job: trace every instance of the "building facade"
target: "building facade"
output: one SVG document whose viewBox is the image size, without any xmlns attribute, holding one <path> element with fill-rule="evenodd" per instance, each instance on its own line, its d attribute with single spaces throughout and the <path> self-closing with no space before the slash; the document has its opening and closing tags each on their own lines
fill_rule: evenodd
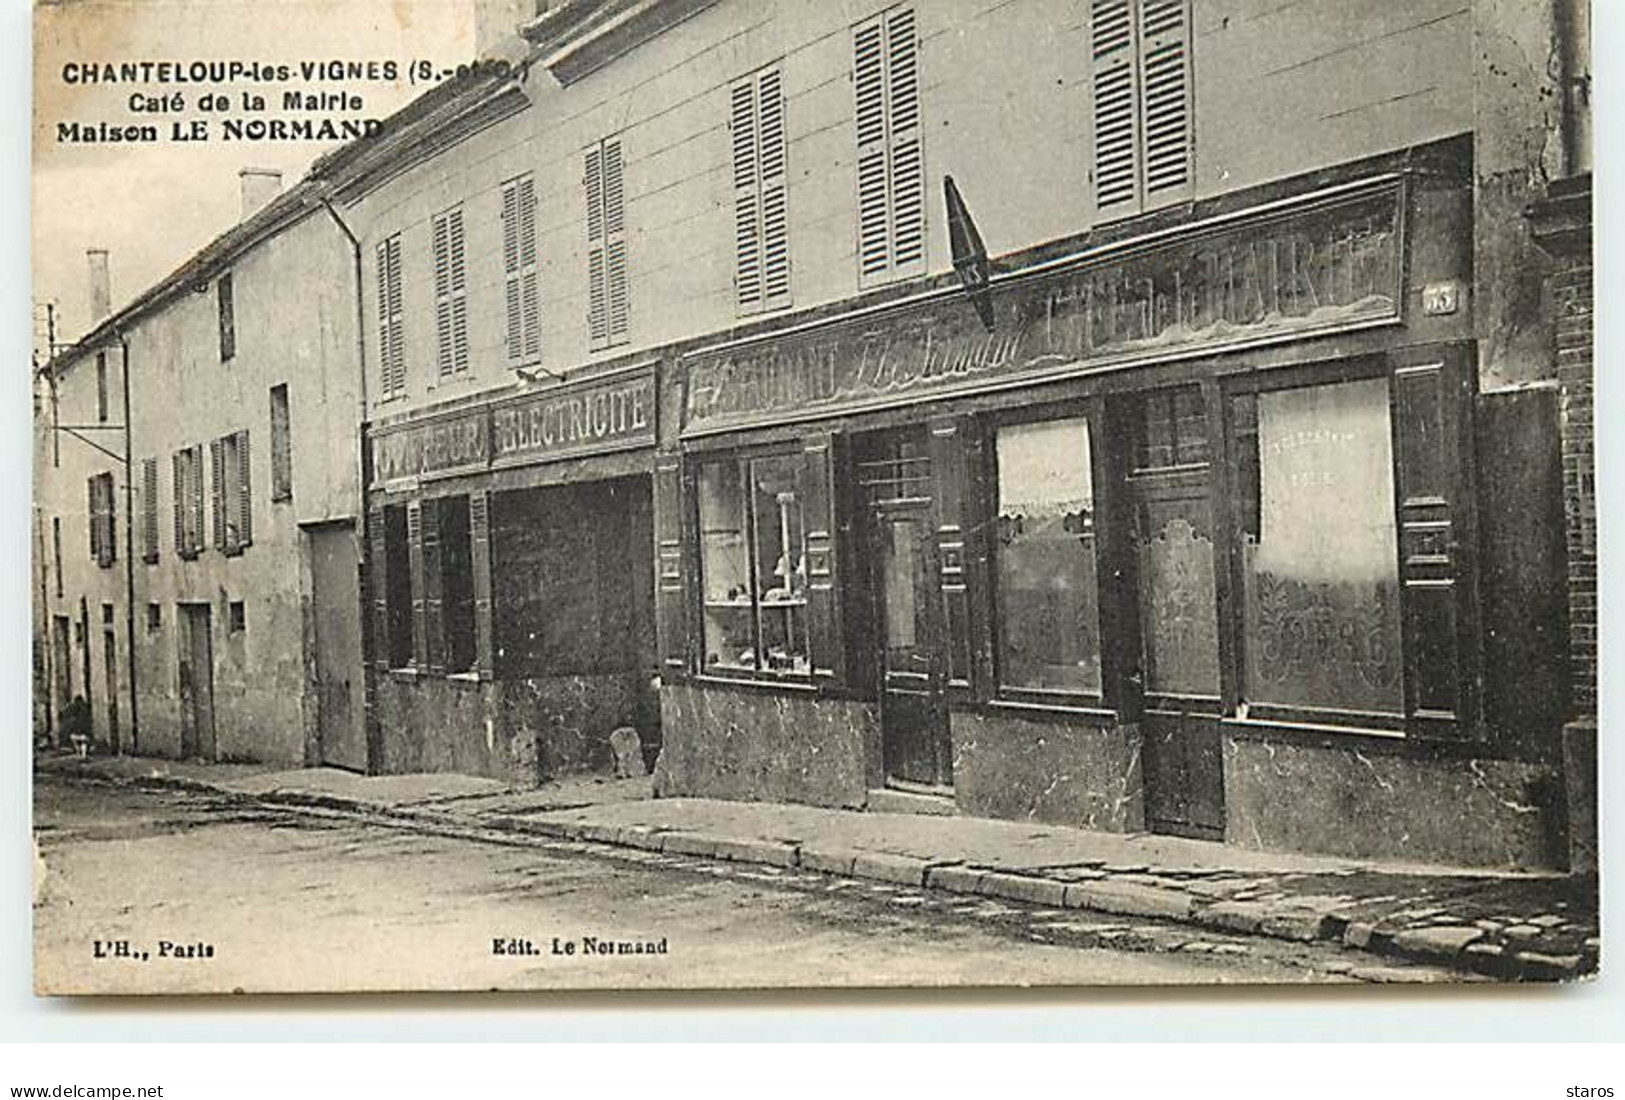
<svg viewBox="0 0 1625 1100">
<path fill-rule="evenodd" d="M 217 760 L 307 763 L 345 758 L 343 746 L 363 740 L 356 421 L 360 410 L 352 249 L 304 185 L 255 210 L 168 279 L 109 317 L 47 367 L 37 428 L 41 441 L 34 492 L 40 535 L 54 713 L 81 697 L 89 703 L 95 744 L 119 751 Z M 247 179 L 245 205 L 263 198 L 263 181 Z"/>
<path fill-rule="evenodd" d="M 1571 639 L 1581 637 L 1574 544 L 1565 545 L 1563 448 L 1570 452 L 1570 508 L 1590 465 L 1561 432 L 1580 415 L 1541 288 L 1557 268 L 1522 212 L 1546 196 L 1558 126 L 1544 92 L 1568 7 L 1473 0 L 1317 0 L 1280 7 L 1243 0 L 868 0 L 798 6 L 727 0 L 572 0 L 507 18 L 523 35 L 312 171 L 321 204 L 356 324 L 353 513 L 364 514 L 364 734 L 324 760 L 377 773 L 449 769 L 533 782 L 608 766 L 611 731 L 637 729 L 661 794 L 966 814 L 1208 838 L 1240 845 L 1478 865 L 1550 867 L 1569 862 L 1574 776 Z"/>
</svg>

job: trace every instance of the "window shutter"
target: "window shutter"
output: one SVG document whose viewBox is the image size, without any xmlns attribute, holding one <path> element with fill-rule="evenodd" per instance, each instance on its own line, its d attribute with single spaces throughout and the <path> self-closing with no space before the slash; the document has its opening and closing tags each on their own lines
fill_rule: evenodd
<svg viewBox="0 0 1625 1100">
<path fill-rule="evenodd" d="M 925 246 L 924 174 L 918 76 L 918 47 L 913 8 L 906 8 L 887 14 L 887 81 L 893 229 L 893 266 L 902 270 L 917 267 L 923 262 Z"/>
<path fill-rule="evenodd" d="M 736 300 L 740 313 L 756 312 L 762 304 L 762 274 L 760 189 L 757 128 L 756 87 L 754 80 L 748 80 L 732 88 L 730 122 L 732 137 L 736 235 Z"/>
<path fill-rule="evenodd" d="M 423 519 L 421 502 L 413 501 L 406 505 L 407 532 L 413 624 L 413 666 L 426 669 L 428 650 L 428 630 L 425 579 L 425 560 L 423 550 Z"/>
<path fill-rule="evenodd" d="M 224 439 L 211 440 L 212 492 L 212 502 L 214 542 L 215 548 L 224 551 L 228 544 L 226 526 L 227 513 L 225 488 L 226 484 Z"/>
<path fill-rule="evenodd" d="M 522 342 L 519 293 L 519 252 L 518 181 L 511 181 L 503 185 L 501 198 L 502 239 L 505 291 L 505 354 L 510 361 L 520 359 Z"/>
<path fill-rule="evenodd" d="M 423 583 L 424 635 L 423 647 L 424 657 L 422 664 L 431 674 L 443 675 L 445 671 L 445 657 L 443 603 L 443 559 L 439 518 L 440 514 L 440 500 L 432 498 L 421 502 L 420 533 Z"/>
<path fill-rule="evenodd" d="M 687 598 L 685 587 L 684 510 L 690 497 L 686 496 L 680 457 L 675 454 L 656 455 L 653 479 L 653 502 L 657 575 L 656 592 L 657 638 L 662 675 L 680 677 L 688 670 Z"/>
<path fill-rule="evenodd" d="M 188 467 L 189 472 L 190 526 L 188 533 L 188 544 L 194 556 L 202 553 L 205 537 L 203 444 L 195 444 L 191 449 Z"/>
<path fill-rule="evenodd" d="M 1400 538 L 1400 567 L 1407 730 L 1414 736 L 1438 739 L 1462 739 L 1478 732 L 1479 668 L 1475 563 L 1476 517 L 1468 477 L 1473 462 L 1470 407 L 1473 359 L 1458 348 L 1445 355 L 1413 356 L 1395 363 L 1392 395 L 1397 521 Z"/>
<path fill-rule="evenodd" d="M 476 668 L 482 680 L 492 680 L 494 672 L 494 634 L 491 563 L 490 554 L 490 516 L 491 494 L 487 489 L 471 493 L 469 499 L 469 516 L 472 557 L 472 581 L 475 618 Z"/>
<path fill-rule="evenodd" d="M 462 209 L 458 207 L 435 216 L 432 227 L 436 305 L 437 365 L 439 376 L 444 377 L 466 370 L 468 363 L 468 346 L 465 254 Z"/>
<path fill-rule="evenodd" d="M 148 564 L 159 560 L 159 525 L 158 502 L 159 486 L 158 463 L 156 458 L 143 459 L 143 527 L 144 559 Z"/>
<path fill-rule="evenodd" d="M 532 362 L 540 357 L 540 309 L 536 266 L 537 260 L 534 183 L 532 177 L 526 176 L 504 184 L 502 195 L 503 244 L 505 287 L 505 347 L 507 358 L 514 362 Z"/>
<path fill-rule="evenodd" d="M 239 550 L 252 544 L 253 538 L 253 517 L 250 437 L 249 429 L 243 429 L 236 433 L 237 484 L 238 494 L 236 502 L 238 506 L 236 540 L 236 545 Z"/>
<path fill-rule="evenodd" d="M 1092 0 L 1090 34 L 1093 69 L 1092 86 L 1095 208 L 1102 215 L 1137 212 L 1140 207 L 1139 123 L 1140 115 L 1135 67 L 1137 48 L 1130 0 Z"/>
<path fill-rule="evenodd" d="M 607 330 L 609 343 L 614 344 L 625 341 L 629 330 L 629 282 L 627 247 L 625 239 L 624 192 L 624 175 L 621 147 L 618 139 L 604 142 L 604 174 L 603 191 L 606 256 L 605 267 L 608 302 Z"/>
<path fill-rule="evenodd" d="M 372 655 L 375 668 L 385 672 L 389 667 L 389 640 L 390 626 L 388 601 L 389 585 L 385 512 L 381 506 L 368 510 L 367 519 L 369 538 L 367 573 L 373 608 Z"/>
<path fill-rule="evenodd" d="M 604 344 L 608 338 L 607 288 L 605 282 L 603 199 L 603 155 L 601 146 L 595 146 L 586 153 L 584 184 L 587 209 L 589 285 L 589 331 L 591 344 L 596 347 Z"/>
<path fill-rule="evenodd" d="M 804 511 L 808 609 L 811 639 L 811 666 L 814 678 L 835 681 L 844 678 L 845 664 L 839 581 L 835 545 L 836 518 L 834 480 L 834 436 L 826 431 L 803 439 L 805 506 Z"/>
<path fill-rule="evenodd" d="M 732 133 L 736 236 L 736 305 L 742 315 L 789 304 L 789 269 L 784 101 L 780 71 L 773 69 L 754 75 L 733 88 L 731 94 L 730 129 Z"/>
<path fill-rule="evenodd" d="M 172 471 L 175 549 L 178 556 L 184 558 L 189 557 L 189 548 L 186 537 L 186 513 L 188 502 L 185 490 L 185 451 L 177 451 L 172 456 Z"/>
<path fill-rule="evenodd" d="M 103 547 L 105 555 L 105 565 L 111 565 L 117 558 L 116 516 L 117 512 L 114 482 L 112 474 L 103 474 L 104 524 Z"/>
<path fill-rule="evenodd" d="M 1141 0 L 1138 44 L 1142 85 L 1143 113 L 1142 121 L 1145 200 L 1147 204 L 1187 195 L 1191 191 L 1190 130 L 1189 32 L 1186 0 Z"/>
<path fill-rule="evenodd" d="M 877 19 L 859 26 L 854 32 L 854 74 L 858 201 L 858 251 L 860 275 L 864 281 L 884 273 L 890 263 L 884 81 L 885 77 L 883 24 Z"/>
<path fill-rule="evenodd" d="M 89 542 L 89 553 L 92 560 L 100 564 L 102 560 L 101 541 L 101 522 L 99 500 L 98 479 L 93 476 L 87 480 L 87 510 Z"/>
<path fill-rule="evenodd" d="M 925 249 L 925 193 L 916 18 L 912 8 L 896 8 L 854 28 L 854 81 L 858 193 L 858 245 L 860 280 L 865 285 L 923 268 Z"/>
<path fill-rule="evenodd" d="M 400 240 L 398 233 L 379 243 L 377 253 L 380 375 L 383 394 L 386 398 L 403 391 L 405 387 L 402 290 L 401 284 Z"/>
</svg>

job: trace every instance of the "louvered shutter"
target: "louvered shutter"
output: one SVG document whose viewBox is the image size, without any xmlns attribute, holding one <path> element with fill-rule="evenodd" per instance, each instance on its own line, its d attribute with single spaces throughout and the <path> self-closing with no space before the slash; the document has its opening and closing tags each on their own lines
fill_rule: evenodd
<svg viewBox="0 0 1625 1100">
<path fill-rule="evenodd" d="M 608 312 L 603 207 L 603 154 L 601 146 L 595 146 L 586 152 L 584 183 L 587 212 L 589 294 L 589 333 L 591 345 L 596 348 L 608 343 Z"/>
<path fill-rule="evenodd" d="M 522 356 L 527 362 L 538 360 L 541 354 L 541 322 L 540 311 L 535 187 L 533 179 L 527 176 L 520 180 L 518 192 L 520 291 L 520 308 L 523 337 Z"/>
<path fill-rule="evenodd" d="M 1131 0 L 1092 0 L 1090 34 L 1093 69 L 1092 83 L 1095 207 L 1101 215 L 1138 212 L 1141 204 L 1139 151 L 1140 147 L 1139 128 L 1140 113 L 1135 66 L 1137 57 L 1136 38 Z"/>
<path fill-rule="evenodd" d="M 505 354 L 510 361 L 520 360 L 522 345 L 520 291 L 518 181 L 511 181 L 503 186 L 501 198 L 502 244 L 505 291 Z"/>
<path fill-rule="evenodd" d="M 861 279 L 867 281 L 884 274 L 890 263 L 887 163 L 884 83 L 885 79 L 884 34 L 882 23 L 877 19 L 857 27 L 854 36 L 854 77 L 857 150 L 858 258 Z"/>
<path fill-rule="evenodd" d="M 469 499 L 469 518 L 472 558 L 471 569 L 475 622 L 476 668 L 482 680 L 492 680 L 494 672 L 494 640 L 490 524 L 491 493 L 487 490 L 471 492 Z"/>
<path fill-rule="evenodd" d="M 443 601 L 444 577 L 440 522 L 440 500 L 432 498 L 422 502 L 420 521 L 422 556 L 424 635 L 423 648 L 424 658 L 423 665 L 432 674 L 445 674 L 445 651 Z"/>
<path fill-rule="evenodd" d="M 925 198 L 922 125 L 918 65 L 919 47 L 914 9 L 899 7 L 854 28 L 854 81 L 858 196 L 858 249 L 860 281 L 866 285 L 923 270 L 925 251 Z"/>
<path fill-rule="evenodd" d="M 462 212 L 459 207 L 434 217 L 432 227 L 436 303 L 437 367 L 440 377 L 446 377 L 464 370 L 468 367 L 468 346 L 465 255 Z"/>
<path fill-rule="evenodd" d="M 101 518 L 100 513 L 98 479 L 93 476 L 87 480 L 87 510 L 89 542 L 89 552 L 91 559 L 99 564 L 102 564 L 101 533 Z"/>
<path fill-rule="evenodd" d="M 202 444 L 197 444 L 192 447 L 188 464 L 190 504 L 188 540 L 190 548 L 194 556 L 201 554 L 205 542 L 204 523 L 205 518 L 204 505 L 204 453 Z"/>
<path fill-rule="evenodd" d="M 367 568 L 367 576 L 373 608 L 372 655 L 374 666 L 381 671 L 388 670 L 390 656 L 389 576 L 385 511 L 381 506 L 368 510 L 367 519 L 369 540 Z"/>
<path fill-rule="evenodd" d="M 887 89 L 892 218 L 892 266 L 904 273 L 923 264 L 925 245 L 924 172 L 918 74 L 918 46 L 913 8 L 906 8 L 887 14 Z"/>
<path fill-rule="evenodd" d="M 1189 195 L 1191 189 L 1189 43 L 1187 0 L 1140 0 L 1139 56 L 1141 73 L 1143 186 L 1146 205 Z"/>
<path fill-rule="evenodd" d="M 185 451 L 177 451 L 172 456 L 173 513 L 175 547 L 177 556 L 184 558 L 190 557 L 190 549 L 186 537 L 186 513 L 188 506 L 188 500 L 185 493 Z"/>
<path fill-rule="evenodd" d="M 158 500 L 159 486 L 158 463 L 156 458 L 143 459 L 142 470 L 142 490 L 144 561 L 150 564 L 159 560 L 159 529 Z"/>
<path fill-rule="evenodd" d="M 624 342 L 629 332 L 629 280 L 627 246 L 625 238 L 624 171 L 620 141 L 616 139 L 604 142 L 603 171 L 604 232 L 606 254 L 605 269 L 608 303 L 607 332 L 609 344 Z"/>
<path fill-rule="evenodd" d="M 380 379 L 384 398 L 391 396 L 404 388 L 404 374 L 400 360 L 403 351 L 400 338 L 400 302 L 399 237 L 392 236 L 377 245 L 376 263 L 378 282 L 378 303 Z"/>
<path fill-rule="evenodd" d="M 243 429 L 236 433 L 237 517 L 236 545 L 239 550 L 252 544 L 253 538 L 253 516 L 250 435 L 248 429 Z"/>
<path fill-rule="evenodd" d="M 224 551 L 228 544 L 226 527 L 227 513 L 225 488 L 226 484 L 224 439 L 211 440 L 212 498 L 212 510 L 214 545 L 216 549 Z"/>
<path fill-rule="evenodd" d="M 731 93 L 730 127 L 732 140 L 736 238 L 736 299 L 739 311 L 747 314 L 761 309 L 763 295 L 762 270 L 760 180 L 758 156 L 756 82 L 751 78 L 735 86 Z"/>
<path fill-rule="evenodd" d="M 774 69 L 754 75 L 731 90 L 730 127 L 732 134 L 736 240 L 736 305 L 742 315 L 789 304 L 789 268 L 784 100 L 779 70 Z"/>
<path fill-rule="evenodd" d="M 412 664 L 419 669 L 427 667 L 428 631 L 425 579 L 425 560 L 423 550 L 423 526 L 422 503 L 413 501 L 406 505 L 408 551 L 412 615 Z"/>
<path fill-rule="evenodd" d="M 104 528 L 103 545 L 105 556 L 105 564 L 110 565 L 117 559 L 117 536 L 116 501 L 113 477 L 111 474 L 103 474 Z"/>
<path fill-rule="evenodd" d="M 457 373 L 466 370 L 469 364 L 469 349 L 466 286 L 465 240 L 462 209 L 458 207 L 447 214 L 452 302 L 452 370 Z"/>
</svg>

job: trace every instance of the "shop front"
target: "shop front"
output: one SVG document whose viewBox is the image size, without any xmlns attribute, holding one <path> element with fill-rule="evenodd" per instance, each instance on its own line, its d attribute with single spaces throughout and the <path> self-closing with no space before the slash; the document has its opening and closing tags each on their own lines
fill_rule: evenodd
<svg viewBox="0 0 1625 1100">
<path fill-rule="evenodd" d="M 658 462 L 665 750 L 656 783 L 662 792 L 859 807 L 896 804 L 897 792 L 946 812 L 1208 838 L 1251 846 L 1489 864 L 1549 862 L 1552 823 L 1512 809 L 1551 778 L 1548 729 L 1485 720 L 1481 556 L 1475 460 L 1476 366 L 1465 294 L 1471 199 L 1464 175 L 1402 168 L 1288 188 L 1175 225 L 1006 269 L 993 278 L 991 327 L 954 289 L 789 332 L 695 350 L 685 357 L 682 449 Z"/>
<path fill-rule="evenodd" d="M 531 784 L 575 773 L 609 769 L 609 734 L 620 727 L 636 728 L 651 760 L 659 745 L 659 716 L 652 683 L 656 670 L 650 476 L 656 421 L 654 369 L 646 365 L 515 396 L 426 410 L 371 427 L 370 584 L 372 595 L 371 770 L 378 772 L 457 771 Z"/>
</svg>

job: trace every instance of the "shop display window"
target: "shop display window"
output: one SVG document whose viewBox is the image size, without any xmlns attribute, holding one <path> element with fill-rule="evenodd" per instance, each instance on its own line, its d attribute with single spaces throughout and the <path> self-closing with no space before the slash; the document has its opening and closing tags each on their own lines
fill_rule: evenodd
<svg viewBox="0 0 1625 1100">
<path fill-rule="evenodd" d="M 808 676 L 810 671 L 802 459 L 797 454 L 706 463 L 699 469 L 698 488 L 705 670 L 718 672 Z"/>
<path fill-rule="evenodd" d="M 1095 514 L 1089 426 L 1084 418 L 1005 426 L 997 430 L 998 506 L 995 555 L 998 663 L 1002 688 L 1099 697 L 1102 688 L 1100 623 L 1098 607 Z"/>
<path fill-rule="evenodd" d="M 1249 707 L 1396 715 L 1403 712 L 1400 596 L 1388 384 L 1384 378 L 1250 394 L 1236 399 L 1232 412 L 1241 456 L 1243 527 L 1244 699 Z"/>
</svg>

